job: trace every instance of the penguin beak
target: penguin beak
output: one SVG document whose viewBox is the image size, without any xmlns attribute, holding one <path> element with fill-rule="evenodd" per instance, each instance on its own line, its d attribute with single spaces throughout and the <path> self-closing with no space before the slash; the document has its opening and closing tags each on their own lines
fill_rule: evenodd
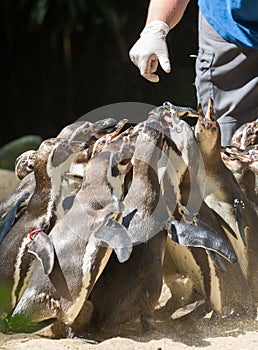
<svg viewBox="0 0 258 350">
<path fill-rule="evenodd" d="M 27 170 L 29 171 L 33 171 L 35 162 L 31 160 L 29 160 L 27 166 Z"/>
<path fill-rule="evenodd" d="M 107 119 L 100 120 L 94 123 L 94 131 L 98 133 L 103 132 L 105 134 L 114 131 L 115 128 L 117 124 L 117 121 L 115 119 L 111 118 L 105 118 Z"/>
<path fill-rule="evenodd" d="M 206 111 L 205 118 L 211 121 L 216 121 L 216 119 L 213 114 L 213 109 L 214 103 L 212 99 L 210 97 L 208 104 L 207 113 Z"/>
</svg>

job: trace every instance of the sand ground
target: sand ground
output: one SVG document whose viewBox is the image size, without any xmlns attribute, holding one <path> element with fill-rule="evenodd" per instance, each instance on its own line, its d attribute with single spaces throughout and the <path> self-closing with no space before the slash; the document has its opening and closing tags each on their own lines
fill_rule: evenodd
<svg viewBox="0 0 258 350">
<path fill-rule="evenodd" d="M 228 319 L 217 321 L 212 320 L 208 315 L 201 320 L 177 319 L 157 317 L 158 312 L 170 296 L 167 288 L 164 288 L 155 314 L 156 330 L 143 333 L 138 323 L 131 326 L 126 329 L 115 334 L 90 334 L 88 338 L 97 342 L 97 344 L 90 344 L 80 339 L 52 339 L 51 336 L 50 326 L 44 328 L 33 333 L 0 334 L 0 349 L 21 350 L 61 350 L 65 349 L 76 350 L 182 350 L 189 349 L 196 350 L 200 349 L 215 350 L 258 350 L 258 320 Z"/>
</svg>

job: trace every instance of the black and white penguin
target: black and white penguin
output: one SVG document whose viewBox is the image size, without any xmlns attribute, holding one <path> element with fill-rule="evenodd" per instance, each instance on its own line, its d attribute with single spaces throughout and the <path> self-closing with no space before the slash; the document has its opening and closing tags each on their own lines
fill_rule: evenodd
<svg viewBox="0 0 258 350">
<path fill-rule="evenodd" d="M 40 252 L 40 246 L 36 240 L 41 234 L 40 232 L 28 249 L 38 256 L 31 271 L 31 278 L 28 285 L 12 315 L 12 320 L 24 316 L 29 316 L 32 322 L 38 322 L 51 319 L 57 319 L 52 331 L 57 335 L 70 337 L 79 332 L 80 328 L 89 322 L 91 315 L 92 307 L 88 299 L 90 293 L 96 281 L 101 274 L 114 248 L 120 262 L 126 261 L 131 253 L 132 245 L 126 229 L 115 219 L 121 215 L 122 209 L 120 199 L 122 184 L 117 176 L 118 164 L 124 157 L 118 152 L 103 151 L 89 160 L 85 167 L 85 172 L 81 188 L 76 195 L 72 207 L 56 224 L 48 235 L 49 241 L 54 251 L 54 262 L 50 272 L 47 267 L 52 263 L 45 251 Z"/>
<path fill-rule="evenodd" d="M 100 329 L 104 331 L 121 330 L 128 321 L 134 321 L 140 318 L 143 329 L 148 330 L 154 326 L 152 315 L 160 294 L 162 286 L 162 268 L 166 237 L 166 232 L 163 228 L 163 224 L 168 216 L 160 194 L 160 187 L 158 178 L 157 165 L 163 143 L 163 136 L 159 123 L 155 121 L 145 121 L 139 131 L 136 127 L 137 136 L 135 144 L 135 150 L 132 161 L 133 167 L 131 184 L 123 202 L 123 224 L 127 229 L 133 244 L 133 250 L 129 260 L 120 264 L 113 253 L 105 269 L 93 289 L 90 298 L 94 306 L 93 319 L 91 325 L 92 330 Z"/>
<path fill-rule="evenodd" d="M 258 143 L 258 119 L 255 120 L 251 122 L 248 122 L 242 125 L 236 130 L 231 139 L 230 144 L 232 146 L 233 146 L 237 147 L 241 149 L 245 149 L 249 146 L 254 145 Z"/>
<path fill-rule="evenodd" d="M 256 206 L 258 205 L 258 196 L 256 180 L 256 174 L 253 168 L 257 164 L 258 154 L 252 159 L 248 154 L 248 150 L 241 150 L 233 146 L 227 146 L 222 149 L 221 153 L 222 159 L 225 165 L 230 169 L 237 181 L 241 189 L 245 194 L 250 201 Z M 258 164 L 257 167 L 257 173 L 258 171 Z"/>
<path fill-rule="evenodd" d="M 27 204 L 35 189 L 35 180 L 33 172 L 35 161 L 35 157 L 36 151 L 30 150 L 23 153 L 16 159 L 15 164 L 15 173 L 17 177 L 21 180 L 16 187 L 5 200 L 0 203 L 0 243 L 4 238 L 11 228 L 16 220 L 23 214 L 26 209 Z M 26 176 L 30 174 L 30 176 Z"/>
<path fill-rule="evenodd" d="M 258 246 L 257 228 L 258 222 L 258 218 L 253 206 L 241 190 L 231 171 L 226 167 L 221 158 L 220 133 L 219 125 L 212 114 L 212 101 L 211 101 L 205 117 L 201 114 L 195 128 L 195 133 L 205 166 L 205 189 L 204 198 L 206 203 L 223 219 L 226 224 L 223 228 L 237 255 L 239 264 L 251 290 L 252 295 L 257 303 L 258 298 L 258 275 L 257 277 L 258 262 L 256 258 Z"/>
<path fill-rule="evenodd" d="M 55 139 L 49 139 L 42 142 L 36 153 L 34 168 L 34 172 L 26 176 L 24 179 L 29 179 L 30 183 L 33 183 L 35 177 L 35 187 L 32 195 L 30 192 L 30 197 L 24 213 L 15 222 L 0 244 L 0 253 L 1 257 L 5 263 L 0 265 L 0 286 L 8 286 L 8 300 L 0 309 L 1 318 L 5 318 L 15 306 L 21 295 L 26 285 L 26 278 L 29 278 L 28 270 L 32 260 L 32 255 L 28 253 L 28 246 L 31 241 L 30 233 L 36 230 L 50 229 L 54 223 L 55 219 L 54 207 L 53 203 L 56 197 L 53 193 L 52 179 L 50 177 L 53 173 L 49 174 L 49 169 L 53 159 L 53 154 L 58 155 L 54 162 L 54 167 L 61 159 L 60 154 L 60 150 L 66 150 L 63 160 L 68 162 L 74 158 L 73 149 L 68 150 L 69 146 L 62 141 Z M 62 172 L 58 171 L 58 176 L 63 176 Z M 63 171 L 67 170 L 64 166 Z M 58 148 L 59 152 L 55 152 Z M 32 175 L 34 178 L 30 179 Z"/>
</svg>

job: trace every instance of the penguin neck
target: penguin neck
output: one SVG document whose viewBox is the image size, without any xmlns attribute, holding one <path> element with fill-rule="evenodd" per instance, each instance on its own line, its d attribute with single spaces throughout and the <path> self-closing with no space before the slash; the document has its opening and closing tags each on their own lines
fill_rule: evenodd
<svg viewBox="0 0 258 350">
<path fill-rule="evenodd" d="M 157 166 L 159 158 L 161 155 L 161 149 L 163 146 L 163 138 L 161 138 L 161 134 L 157 132 L 154 137 L 151 136 L 155 129 L 149 129 L 140 133 L 136 141 L 134 154 L 132 164 L 133 162 L 133 182 L 137 179 L 142 181 L 147 187 L 147 184 L 151 184 L 151 187 L 158 185 L 158 171 Z"/>
<path fill-rule="evenodd" d="M 60 216 L 64 215 L 61 203 L 62 191 L 62 184 L 64 175 L 69 169 L 71 164 L 76 157 L 76 153 L 72 153 L 58 166 L 54 167 L 53 164 L 52 156 L 49 156 L 46 166 L 46 171 L 47 175 L 50 180 L 50 183 L 48 195 L 49 200 L 48 202 L 46 218 L 45 223 L 49 227 L 51 219 L 57 211 Z"/>
<path fill-rule="evenodd" d="M 133 167 L 133 177 L 136 178 L 143 178 L 141 179 L 151 178 L 156 174 L 157 176 L 157 170 L 156 166 L 155 168 L 148 164 L 148 163 L 138 159 L 137 158 L 134 162 Z"/>
<path fill-rule="evenodd" d="M 160 149 L 152 144 L 153 149 L 151 151 L 149 146 L 144 149 L 144 145 L 140 145 L 140 147 L 137 147 L 134 157 L 133 166 L 133 172 L 132 187 L 142 192 L 143 198 L 145 193 L 148 197 L 152 192 L 152 196 L 158 187 L 159 188 L 158 172 L 157 168 L 157 164 L 160 153 Z M 146 150 L 146 154 L 141 154 L 142 150 Z"/>
<path fill-rule="evenodd" d="M 110 163 L 109 158 L 109 152 L 100 153 L 91 159 L 86 165 L 84 177 L 81 189 L 84 191 L 91 192 L 96 197 L 100 196 L 101 197 L 107 196 L 111 193 L 111 189 L 107 179 L 108 175 L 108 171 Z"/>
<path fill-rule="evenodd" d="M 51 180 L 47 172 L 46 167 L 47 163 L 47 159 L 39 158 L 38 157 L 34 170 L 34 174 L 36 182 L 36 190 L 42 191 L 43 193 L 47 193 L 49 190 L 51 184 Z"/>
<path fill-rule="evenodd" d="M 34 211 L 36 207 L 38 211 L 39 209 L 38 215 L 40 215 L 40 212 L 46 212 L 47 207 L 50 193 L 51 184 L 51 180 L 48 175 L 46 171 L 46 165 L 43 161 L 38 163 L 34 170 L 35 183 L 36 183 L 34 192 L 31 198 L 30 203 Z"/>
<path fill-rule="evenodd" d="M 209 133 L 206 135 L 197 135 L 197 141 L 203 160 L 206 170 L 209 169 L 216 168 L 215 171 L 218 172 L 217 168 L 222 166 L 223 168 L 224 164 L 223 161 L 221 157 L 221 140 L 220 133 Z"/>
<path fill-rule="evenodd" d="M 122 186 L 118 176 L 113 176 L 110 166 L 110 158 L 108 152 L 103 152 L 92 158 L 86 165 L 85 171 L 85 175 L 82 186 L 80 191 L 87 200 L 87 205 L 94 209 L 95 214 L 97 210 L 107 210 L 116 214 L 120 214 L 122 210 L 120 205 L 120 201 L 122 193 Z"/>
<path fill-rule="evenodd" d="M 95 187 L 96 183 L 97 185 L 101 185 L 101 184 L 106 182 L 107 173 L 107 169 L 109 165 L 109 153 L 105 152 L 98 154 L 94 157 L 90 159 L 85 168 L 84 177 L 83 181 L 82 188 L 85 189 L 90 187 L 93 182 Z"/>
<path fill-rule="evenodd" d="M 234 172 L 234 175 L 239 185 L 242 190 L 252 202 L 257 203 L 257 196 L 255 193 L 255 189 L 256 179 L 255 175 L 250 169 L 246 168 L 244 168 L 241 173 Z"/>
</svg>

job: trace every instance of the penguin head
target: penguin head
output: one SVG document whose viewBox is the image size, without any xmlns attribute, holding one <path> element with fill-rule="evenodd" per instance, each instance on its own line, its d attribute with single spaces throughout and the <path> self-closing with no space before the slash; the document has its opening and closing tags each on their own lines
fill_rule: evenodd
<svg viewBox="0 0 258 350">
<path fill-rule="evenodd" d="M 25 152 L 24 152 L 16 159 L 15 164 L 15 173 L 17 177 L 21 180 L 27 175 L 33 171 L 34 170 L 36 151 L 34 150 L 29 150 Z"/>
<path fill-rule="evenodd" d="M 221 143 L 221 132 L 219 124 L 216 119 L 213 112 L 213 100 L 210 98 L 206 114 L 205 115 L 201 107 L 199 107 L 200 115 L 196 124 L 195 129 L 195 136 L 197 140 L 199 146 L 203 153 L 201 154 L 208 153 L 213 150 L 217 153 L 220 149 Z"/>
</svg>

